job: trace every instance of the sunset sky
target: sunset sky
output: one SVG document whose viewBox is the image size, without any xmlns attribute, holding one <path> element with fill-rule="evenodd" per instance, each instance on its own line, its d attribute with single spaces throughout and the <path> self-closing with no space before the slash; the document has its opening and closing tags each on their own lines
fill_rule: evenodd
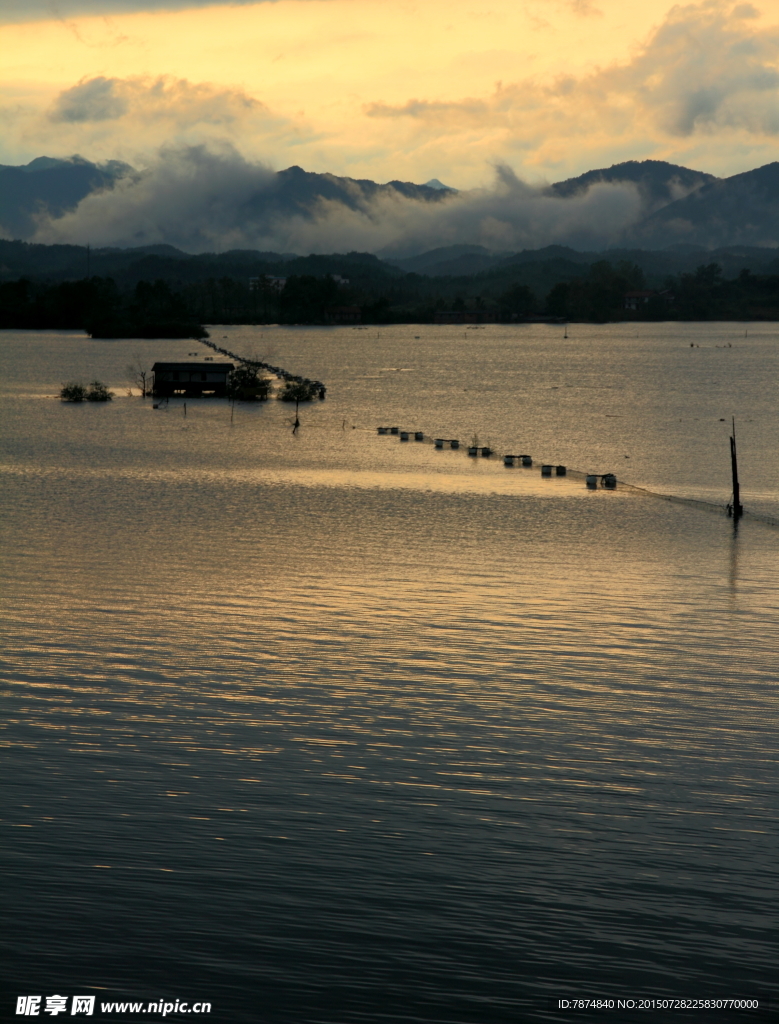
<svg viewBox="0 0 779 1024">
<path fill-rule="evenodd" d="M 2 9 L 2 163 L 22 163 L 40 155 L 119 159 L 144 167 L 163 146 L 206 142 L 215 147 L 233 146 L 245 157 L 278 170 L 289 165 L 384 181 L 394 178 L 422 182 L 434 176 L 460 189 L 487 183 L 496 163 L 505 163 L 527 181 L 555 180 L 626 159 L 661 158 L 724 176 L 776 160 L 779 153 L 779 0 L 673 5 L 666 0 L 483 0 L 288 0 L 240 4 L 168 4 L 145 0 L 5 0 Z"/>
</svg>

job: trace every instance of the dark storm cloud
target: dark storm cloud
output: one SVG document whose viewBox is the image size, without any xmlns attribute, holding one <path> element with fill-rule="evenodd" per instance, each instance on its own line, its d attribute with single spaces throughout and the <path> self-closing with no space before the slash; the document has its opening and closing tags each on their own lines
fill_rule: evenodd
<svg viewBox="0 0 779 1024">
<path fill-rule="evenodd" d="M 66 19 L 75 17 L 106 16 L 147 11 L 177 10 L 220 5 L 238 6 L 258 2 L 274 2 L 274 0 L 4 0 L 0 9 L 0 23 L 26 22 L 39 20 Z"/>
</svg>

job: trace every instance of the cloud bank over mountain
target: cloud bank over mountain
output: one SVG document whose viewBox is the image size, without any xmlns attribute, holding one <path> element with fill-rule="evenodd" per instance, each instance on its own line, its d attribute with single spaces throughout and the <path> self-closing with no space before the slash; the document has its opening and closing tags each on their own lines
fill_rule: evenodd
<svg viewBox="0 0 779 1024">
<path fill-rule="evenodd" d="M 560 241 L 588 247 L 610 244 L 640 218 L 644 203 L 634 182 L 597 182 L 580 194 L 565 198 L 522 182 L 508 167 L 497 167 L 493 187 L 461 194 L 397 182 L 382 186 L 325 175 L 308 175 L 297 167 L 278 174 L 226 147 L 218 151 L 204 147 L 163 148 L 154 164 L 140 174 L 128 177 L 85 197 L 74 211 L 58 217 L 38 215 L 35 242 L 69 242 L 124 246 L 167 243 L 191 252 L 241 248 L 320 253 L 345 250 L 410 252 L 438 245 L 472 242 L 493 249 L 515 249 Z"/>
<path fill-rule="evenodd" d="M 164 147 L 150 166 L 139 172 L 117 162 L 99 168 L 84 161 L 36 161 L 27 168 L 0 168 L 0 181 L 5 197 L 0 205 L 0 223 L 5 237 L 22 235 L 35 242 L 127 247 L 168 244 L 192 253 L 244 249 L 307 253 L 357 250 L 399 256 L 457 244 L 482 246 L 489 251 L 514 251 L 557 244 L 592 250 L 625 244 L 658 248 L 679 242 L 708 246 L 734 244 L 779 245 L 779 162 L 727 180 L 658 161 L 630 161 L 548 186 L 530 186 L 503 164 L 495 167 L 492 187 L 461 192 L 395 180 L 385 184 L 309 172 L 295 166 L 276 173 L 267 165 L 248 160 L 231 147 Z M 1 220 L 26 202 L 26 232 L 13 231 Z"/>
</svg>

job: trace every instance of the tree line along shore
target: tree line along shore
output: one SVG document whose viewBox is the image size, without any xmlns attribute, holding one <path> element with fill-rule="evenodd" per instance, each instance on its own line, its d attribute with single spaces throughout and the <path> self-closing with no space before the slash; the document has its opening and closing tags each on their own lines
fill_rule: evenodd
<svg viewBox="0 0 779 1024">
<path fill-rule="evenodd" d="M 472 275 L 453 288 L 452 281 L 409 273 L 388 280 L 364 278 L 353 281 L 331 273 L 289 275 L 286 279 L 264 275 L 172 282 L 161 280 L 117 283 L 112 277 L 96 275 L 56 282 L 26 277 L 0 283 L 0 329 L 82 329 L 94 337 L 197 338 L 207 336 L 204 324 L 367 324 L 493 322 L 507 323 L 551 319 L 575 322 L 750 320 L 779 320 L 779 273 L 754 273 L 746 267 L 729 279 L 716 262 L 700 265 L 694 270 L 667 276 L 659 287 L 648 288 L 644 273 L 635 262 L 602 260 L 575 268 L 579 272 L 555 283 L 542 295 L 523 282 L 494 287 Z"/>
</svg>

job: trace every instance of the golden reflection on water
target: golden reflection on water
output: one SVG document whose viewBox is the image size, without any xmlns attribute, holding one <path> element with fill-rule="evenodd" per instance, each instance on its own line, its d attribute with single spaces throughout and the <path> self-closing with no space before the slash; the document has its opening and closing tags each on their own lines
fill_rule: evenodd
<svg viewBox="0 0 779 1024">
<path fill-rule="evenodd" d="M 239 429 L 224 446 L 211 427 L 224 410 L 205 410 L 186 433 L 128 401 L 115 418 L 84 415 L 61 444 L 62 409 L 48 407 L 30 449 L 30 423 L 14 424 L 4 467 L 4 754 L 12 756 L 6 872 L 17 925 L 6 961 L 34 992 L 62 969 L 116 991 L 204 984 L 237 1021 L 255 1022 L 259 997 L 267 1020 L 454 1019 L 480 1024 L 544 1018 L 521 1000 L 546 998 L 557 986 L 638 987 L 689 994 L 725 984 L 775 990 L 775 743 L 779 543 L 775 532 L 745 519 L 736 534 L 725 518 L 622 490 L 590 493 L 576 477 L 555 479 L 430 449 L 387 445 L 372 433 L 321 433 L 292 450 L 273 409 L 246 416 L 246 433 L 264 423 L 264 446 L 247 447 Z M 337 1011 L 326 1010 L 334 978 L 341 987 Z"/>
</svg>

